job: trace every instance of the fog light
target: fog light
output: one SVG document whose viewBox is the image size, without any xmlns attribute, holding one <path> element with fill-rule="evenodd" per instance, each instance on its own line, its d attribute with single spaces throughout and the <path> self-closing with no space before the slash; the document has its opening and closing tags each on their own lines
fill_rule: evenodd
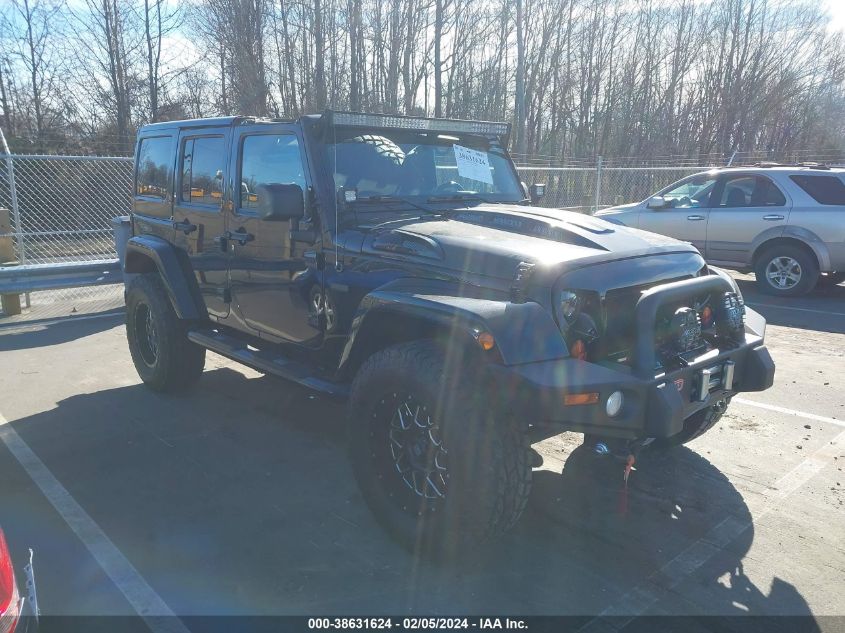
<svg viewBox="0 0 845 633">
<path fill-rule="evenodd" d="M 609 417 L 615 417 L 620 412 L 624 402 L 624 397 L 621 391 L 614 391 L 608 398 L 606 404 L 606 412 Z"/>
</svg>

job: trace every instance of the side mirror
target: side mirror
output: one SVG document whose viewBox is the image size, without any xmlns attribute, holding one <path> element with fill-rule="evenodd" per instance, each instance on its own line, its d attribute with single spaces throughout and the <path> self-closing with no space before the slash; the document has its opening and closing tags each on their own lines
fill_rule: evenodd
<svg viewBox="0 0 845 633">
<path fill-rule="evenodd" d="M 661 196 L 654 196 L 647 201 L 646 207 L 650 209 L 661 209 L 666 207 L 667 203 L 665 199 Z"/>
<path fill-rule="evenodd" d="M 531 185 L 529 193 L 532 204 L 536 204 L 544 197 L 545 193 L 545 183 L 535 183 Z"/>
<path fill-rule="evenodd" d="M 257 210 L 260 218 L 267 221 L 278 221 L 304 218 L 304 196 L 301 186 L 294 184 L 268 184 L 259 186 L 255 189 L 258 200 Z"/>
</svg>

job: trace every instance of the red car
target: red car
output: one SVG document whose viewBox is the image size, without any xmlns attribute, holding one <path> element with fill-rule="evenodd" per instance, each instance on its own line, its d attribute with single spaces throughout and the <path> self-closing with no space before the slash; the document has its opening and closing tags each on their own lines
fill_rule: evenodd
<svg viewBox="0 0 845 633">
<path fill-rule="evenodd" d="M 0 528 L 0 633 L 34 633 L 38 626 L 38 611 L 32 563 L 32 550 L 30 550 L 30 561 L 23 569 L 26 578 L 24 588 L 26 592 L 22 596 L 16 580 L 14 567 L 3 531 Z"/>
</svg>

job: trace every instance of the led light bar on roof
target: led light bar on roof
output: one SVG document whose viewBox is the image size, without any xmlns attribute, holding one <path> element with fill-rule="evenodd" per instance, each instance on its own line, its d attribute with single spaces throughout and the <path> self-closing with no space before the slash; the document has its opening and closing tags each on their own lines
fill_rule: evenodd
<svg viewBox="0 0 845 633">
<path fill-rule="evenodd" d="M 361 127 L 374 127 L 417 130 L 424 131 L 459 132 L 505 136 L 509 134 L 510 128 L 510 123 L 413 117 L 393 115 L 371 114 L 347 112 L 330 112 L 334 125 Z"/>
</svg>

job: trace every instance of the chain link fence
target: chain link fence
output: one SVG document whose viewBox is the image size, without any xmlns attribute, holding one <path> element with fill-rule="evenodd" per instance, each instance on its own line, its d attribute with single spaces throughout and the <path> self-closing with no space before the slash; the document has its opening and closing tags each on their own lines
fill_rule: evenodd
<svg viewBox="0 0 845 633">
<path fill-rule="evenodd" d="M 570 209 L 592 214 L 595 210 L 626 203 L 642 201 L 657 191 L 685 177 L 709 169 L 701 166 L 607 167 L 598 162 L 594 167 L 555 167 L 517 166 L 520 177 L 527 184 L 546 183 L 546 192 L 541 204 L 546 207 Z"/>
<path fill-rule="evenodd" d="M 132 158 L 33 155 L 0 155 L 0 254 L 1 264 L 26 264 L 31 265 L 108 260 L 116 257 L 111 220 L 117 216 L 128 214 L 131 206 Z M 71 314 L 90 313 L 121 307 L 123 290 L 118 286 L 99 286 L 35 292 L 25 297 L 23 314 L 5 317 L 3 322 L 50 318 Z"/>
<path fill-rule="evenodd" d="M 36 155 L 0 155 L 0 259 L 0 263 L 41 264 L 95 261 L 115 258 L 111 219 L 131 211 L 132 158 Z M 708 169 L 700 166 L 672 166 L 628 167 L 604 166 L 600 158 L 595 165 L 565 166 L 521 165 L 518 169 L 521 179 L 528 184 L 546 183 L 546 194 L 541 203 L 546 207 L 574 209 L 587 214 L 609 206 L 642 200 L 663 187 L 688 175 Z M 97 312 L 120 307 L 123 302 L 121 286 L 114 285 L 36 292 L 26 297 L 24 312 L 18 316 L 3 316 L 2 322 L 50 318 L 64 315 Z"/>
</svg>

